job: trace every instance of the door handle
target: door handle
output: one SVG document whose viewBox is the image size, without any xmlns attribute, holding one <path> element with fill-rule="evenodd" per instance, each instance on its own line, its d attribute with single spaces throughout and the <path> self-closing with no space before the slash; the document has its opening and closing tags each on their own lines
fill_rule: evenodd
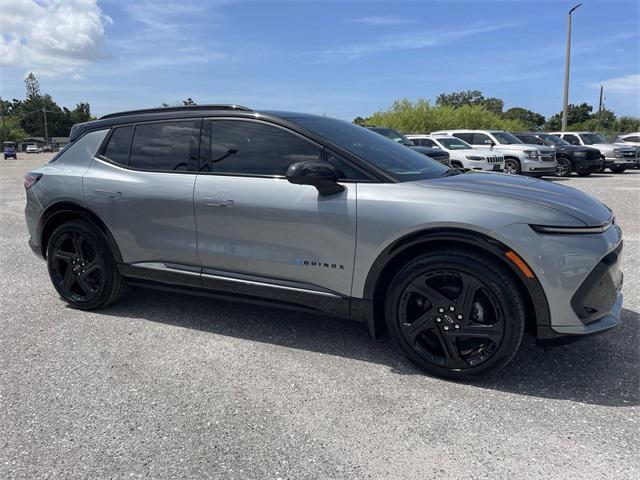
<svg viewBox="0 0 640 480">
<path fill-rule="evenodd" d="M 99 196 L 111 198 L 122 197 L 122 193 L 118 191 L 114 191 L 97 189 L 93 192 L 98 196 Z"/>
<path fill-rule="evenodd" d="M 222 199 L 222 200 L 210 198 L 205 198 L 203 199 L 205 203 L 205 204 L 209 206 L 222 207 L 230 207 L 235 206 L 235 202 L 233 200 L 229 199 Z"/>
</svg>

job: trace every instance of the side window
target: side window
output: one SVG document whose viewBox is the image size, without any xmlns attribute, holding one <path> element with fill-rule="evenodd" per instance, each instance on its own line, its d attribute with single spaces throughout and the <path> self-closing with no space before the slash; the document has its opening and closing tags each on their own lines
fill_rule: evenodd
<svg viewBox="0 0 640 480">
<path fill-rule="evenodd" d="M 129 164 L 129 157 L 131 142 L 133 134 L 133 126 L 128 126 L 124 127 L 119 127 L 115 128 L 104 151 L 104 156 L 116 163 L 126 166 Z"/>
<path fill-rule="evenodd" d="M 522 136 L 517 136 L 522 142 L 527 144 L 544 145 L 544 144 L 541 140 L 534 136 L 530 135 L 520 135 Z"/>
<path fill-rule="evenodd" d="M 563 136 L 563 138 L 564 140 L 573 145 L 580 145 L 580 142 L 577 136 L 572 134 L 567 134 Z"/>
<path fill-rule="evenodd" d="M 201 170 L 219 173 L 227 173 L 245 175 L 255 175 L 284 176 L 289 166 L 294 163 L 320 159 L 320 149 L 311 143 L 295 135 L 280 128 L 256 122 L 237 120 L 215 120 L 211 122 L 210 153 L 207 163 Z"/>
<path fill-rule="evenodd" d="M 474 133 L 473 136 L 473 142 L 471 142 L 475 145 L 489 145 L 492 143 L 491 139 L 488 135 L 481 133 Z"/>
<path fill-rule="evenodd" d="M 470 144 L 474 144 L 474 134 L 472 133 L 455 133 L 452 135 Z"/>
<path fill-rule="evenodd" d="M 326 149 L 326 161 L 335 166 L 341 173 L 340 179 L 349 180 L 371 180 L 368 176 L 336 154 Z"/>
<path fill-rule="evenodd" d="M 623 139 L 623 141 L 628 142 L 640 142 L 640 136 L 631 136 Z"/>
<path fill-rule="evenodd" d="M 420 139 L 421 143 L 420 145 L 428 147 L 437 147 L 436 143 L 433 140 L 429 139 Z"/>
<path fill-rule="evenodd" d="M 197 144 L 199 136 L 199 121 L 182 121 L 161 122 L 148 124 L 140 124 L 136 126 L 131 151 L 130 166 L 139 169 L 161 171 L 181 171 L 188 170 L 190 159 L 193 151 L 197 152 Z"/>
</svg>

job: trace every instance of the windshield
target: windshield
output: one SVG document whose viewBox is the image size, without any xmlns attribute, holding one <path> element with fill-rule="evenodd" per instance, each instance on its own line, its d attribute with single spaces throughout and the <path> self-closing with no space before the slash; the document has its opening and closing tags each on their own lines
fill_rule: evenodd
<svg viewBox="0 0 640 480">
<path fill-rule="evenodd" d="M 519 144 L 523 143 L 518 138 L 511 134 L 507 132 L 491 132 L 498 142 L 498 143 L 506 145 L 513 144 Z"/>
<path fill-rule="evenodd" d="M 406 137 L 393 129 L 389 128 L 379 127 L 371 127 L 370 130 L 382 135 L 398 143 L 406 145 L 414 145 L 414 143 Z"/>
<path fill-rule="evenodd" d="M 460 139 L 456 138 L 437 138 L 436 141 L 440 143 L 445 149 L 449 150 L 453 150 L 472 149 L 473 147 L 464 141 Z"/>
<path fill-rule="evenodd" d="M 553 135 L 547 134 L 538 134 L 538 137 L 544 141 L 547 145 L 570 145 L 570 143 L 560 138 Z"/>
<path fill-rule="evenodd" d="M 596 134 L 592 133 L 585 133 L 580 135 L 585 145 L 589 145 L 601 143 L 606 143 L 603 138 Z"/>
<path fill-rule="evenodd" d="M 450 169 L 428 157 L 398 143 L 390 141 L 385 137 L 366 128 L 344 121 L 326 117 L 302 116 L 300 117 L 288 117 L 287 120 L 297 124 L 321 136 L 352 153 L 368 163 L 383 171 L 393 178 L 398 181 L 413 181 L 440 177 Z"/>
</svg>

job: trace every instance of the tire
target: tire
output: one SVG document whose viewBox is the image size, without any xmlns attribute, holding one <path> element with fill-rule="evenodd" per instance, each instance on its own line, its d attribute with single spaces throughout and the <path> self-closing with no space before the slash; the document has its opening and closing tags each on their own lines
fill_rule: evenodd
<svg viewBox="0 0 640 480">
<path fill-rule="evenodd" d="M 47 262 L 50 278 L 58 293 L 71 307 L 84 310 L 93 310 L 103 308 L 119 300 L 126 293 L 126 281 L 119 273 L 111 250 L 102 233 L 90 223 L 82 220 L 75 220 L 64 223 L 53 231 L 47 245 Z"/>
<path fill-rule="evenodd" d="M 507 174 L 521 174 L 521 167 L 519 161 L 515 159 L 507 158 L 509 159 L 505 159 L 505 164 L 503 172 Z"/>
<path fill-rule="evenodd" d="M 490 258 L 469 251 L 453 249 L 443 249 L 424 254 L 407 263 L 395 276 L 388 290 L 385 305 L 385 318 L 388 330 L 394 342 L 410 361 L 429 374 L 451 379 L 468 379 L 499 370 L 509 363 L 520 346 L 525 326 L 524 302 L 514 281 L 505 267 Z"/>
<path fill-rule="evenodd" d="M 569 159 L 560 156 L 557 160 L 556 176 L 561 177 L 570 177 L 573 169 L 571 163 Z"/>
<path fill-rule="evenodd" d="M 623 173 L 626 169 L 626 167 L 609 167 L 610 171 L 613 173 Z"/>
<path fill-rule="evenodd" d="M 579 171 L 578 176 L 582 177 L 586 177 L 590 176 L 592 172 L 582 172 L 580 173 Z"/>
</svg>

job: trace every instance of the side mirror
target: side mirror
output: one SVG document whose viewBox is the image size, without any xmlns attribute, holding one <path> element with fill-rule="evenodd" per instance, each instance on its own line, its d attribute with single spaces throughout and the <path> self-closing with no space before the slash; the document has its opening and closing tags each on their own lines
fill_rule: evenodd
<svg viewBox="0 0 640 480">
<path fill-rule="evenodd" d="M 340 173 L 336 167 L 329 163 L 321 161 L 306 161 L 293 164 L 287 169 L 286 177 L 289 182 L 293 184 L 304 185 L 313 185 L 321 195 L 331 195 L 343 191 L 345 188 L 337 183 Z"/>
<path fill-rule="evenodd" d="M 495 146 L 495 144 L 492 139 L 490 139 L 484 140 L 484 143 L 490 145 L 491 147 Z"/>
</svg>

